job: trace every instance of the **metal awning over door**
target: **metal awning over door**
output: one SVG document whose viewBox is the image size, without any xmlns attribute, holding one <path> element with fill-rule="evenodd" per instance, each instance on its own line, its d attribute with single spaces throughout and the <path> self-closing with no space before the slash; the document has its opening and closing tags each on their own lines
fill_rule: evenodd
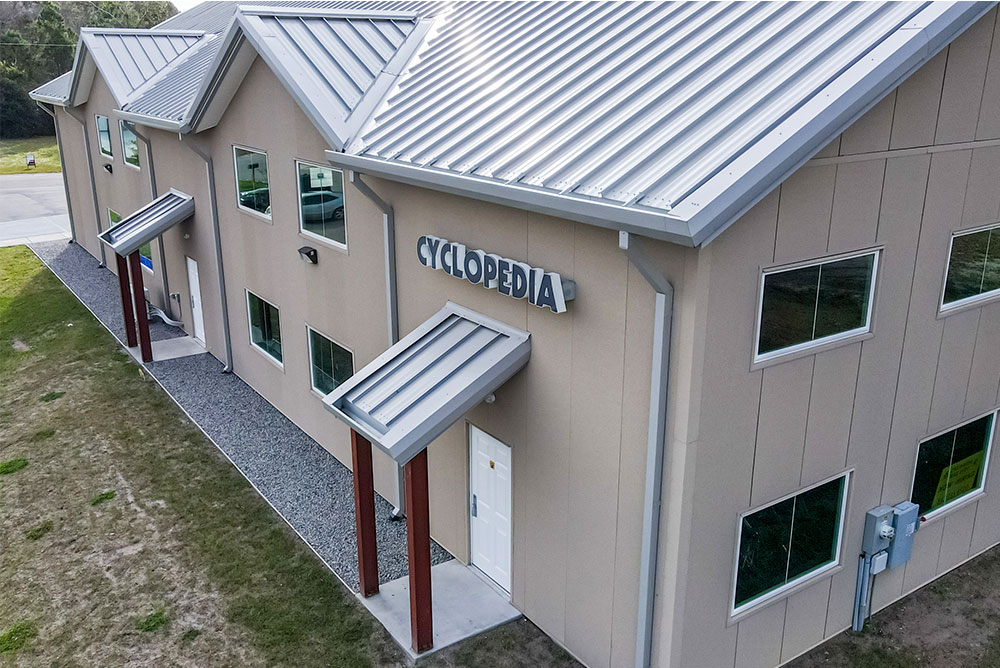
<svg viewBox="0 0 1000 668">
<path fill-rule="evenodd" d="M 195 206 L 193 197 L 177 190 L 171 188 L 167 193 L 155 199 L 102 233 L 99 238 L 117 254 L 124 257 L 138 250 L 142 245 L 151 241 L 178 223 L 185 220 L 194 214 Z"/>
<path fill-rule="evenodd" d="M 449 301 L 446 306 L 328 395 L 323 401 L 331 412 L 400 463 L 406 463 L 470 409 L 485 399 L 526 364 L 530 355 L 530 334 Z"/>
</svg>

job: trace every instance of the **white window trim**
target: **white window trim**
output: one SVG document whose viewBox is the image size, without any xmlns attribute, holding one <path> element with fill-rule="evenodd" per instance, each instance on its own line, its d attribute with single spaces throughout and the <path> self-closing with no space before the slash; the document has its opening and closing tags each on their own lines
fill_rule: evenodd
<svg viewBox="0 0 1000 668">
<path fill-rule="evenodd" d="M 838 342 L 869 334 L 872 330 L 876 292 L 882 248 L 877 248 L 829 257 L 821 260 L 769 268 L 761 271 L 758 286 L 758 293 L 753 347 L 754 351 L 753 363 L 758 364 Z M 872 267 L 865 324 L 861 327 L 820 338 L 761 354 L 759 351 L 761 330 L 764 288 L 766 276 L 775 274 L 829 264 L 840 261 L 869 255 L 874 255 Z"/>
<path fill-rule="evenodd" d="M 108 122 L 108 133 L 109 143 L 112 143 L 111 140 L 112 134 L 110 131 L 110 118 L 100 114 L 95 114 L 95 128 L 97 135 L 97 142 L 99 155 L 113 162 L 114 158 L 113 143 L 111 149 L 111 153 L 105 153 L 101 147 L 101 131 L 98 119 L 105 118 Z"/>
<path fill-rule="evenodd" d="M 295 175 L 297 199 L 297 210 L 299 226 L 299 233 L 304 236 L 340 250 L 347 250 L 347 217 L 346 213 L 347 187 L 346 176 L 343 170 L 327 165 L 299 159 L 295 159 Z M 345 243 L 341 243 L 329 238 L 306 230 L 303 225 L 301 200 L 302 202 L 301 181 L 299 173 L 299 165 L 304 165 L 324 168 L 339 172 L 342 177 L 344 208 Z"/>
<path fill-rule="evenodd" d="M 835 475 L 757 507 L 740 513 L 737 522 L 737 533 L 729 601 L 730 610 L 729 614 L 731 618 L 763 605 L 785 594 L 791 590 L 799 587 L 804 583 L 818 578 L 841 566 L 848 501 L 853 469 Z M 760 595 L 738 606 L 735 605 L 740 550 L 742 535 L 742 522 L 745 517 L 841 478 L 844 478 L 843 491 L 838 518 L 838 524 L 835 551 L 836 559 L 813 570 L 802 574 L 769 592 Z"/>
<path fill-rule="evenodd" d="M 266 151 L 259 149 L 237 144 L 233 144 L 232 149 L 234 173 L 235 199 L 236 204 L 239 210 L 262 219 L 269 222 L 273 221 L 272 215 L 266 214 L 245 206 L 241 204 L 240 197 L 238 171 L 236 160 L 236 149 L 257 153 L 263 155 L 266 163 L 268 160 L 268 155 Z M 270 169 L 268 165 L 268 178 L 269 200 L 270 198 Z M 273 214 L 273 202 L 271 205 Z"/>
<path fill-rule="evenodd" d="M 966 236 L 993 230 L 1000 231 L 1000 223 L 992 223 L 990 224 L 972 229 L 953 232 L 950 239 L 939 305 L 939 313 L 944 314 L 959 310 L 969 306 L 1000 299 L 1000 288 L 951 302 L 945 303 L 945 297 L 954 241 L 957 237 Z"/>
<path fill-rule="evenodd" d="M 282 344 L 282 360 L 280 361 L 274 357 L 271 353 L 254 342 L 252 338 L 252 324 L 249 300 L 250 295 L 254 295 L 253 296 L 275 308 L 279 313 L 279 334 L 280 332 L 280 308 L 272 302 L 245 288 L 245 302 L 248 327 L 247 331 L 248 335 L 248 340 L 252 348 L 272 363 L 284 371 L 284 347 Z"/>
<path fill-rule="evenodd" d="M 919 463 L 920 453 L 920 447 L 925 443 L 945 434 L 955 431 L 967 425 L 989 416 L 993 416 L 987 440 L 987 445 L 984 457 L 983 469 L 979 486 L 930 512 L 924 513 L 921 508 L 920 517 L 925 521 L 929 521 L 949 512 L 955 508 L 975 500 L 983 494 L 985 489 L 993 443 L 996 436 L 997 422 L 1000 417 L 1000 411 L 993 409 L 975 417 L 921 439 L 917 444 L 910 490 L 907 498 L 912 499 L 917 467 Z"/>
<path fill-rule="evenodd" d="M 352 358 L 352 375 L 356 372 L 355 362 L 355 354 L 352 349 L 342 344 L 332 337 L 306 323 L 307 344 L 309 363 L 308 376 L 311 391 L 317 396 L 324 399 L 326 395 L 316 388 L 313 382 L 313 376 L 312 372 L 313 366 L 313 358 L 310 334 L 312 331 L 322 336 L 350 353 Z"/>
<path fill-rule="evenodd" d="M 136 156 L 140 163 L 139 165 L 133 165 L 126 159 L 125 144 L 123 133 L 126 128 L 124 120 L 120 119 L 119 122 L 119 132 L 122 151 L 122 161 L 124 165 L 141 172 L 141 158 L 139 154 L 138 144 L 139 140 L 137 134 L 136 137 L 137 146 L 136 149 Z"/>
</svg>

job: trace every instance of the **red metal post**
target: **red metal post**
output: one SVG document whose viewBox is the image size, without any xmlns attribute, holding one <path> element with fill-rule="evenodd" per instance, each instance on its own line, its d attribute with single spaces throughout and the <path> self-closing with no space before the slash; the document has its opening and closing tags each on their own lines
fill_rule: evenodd
<svg viewBox="0 0 1000 668">
<path fill-rule="evenodd" d="M 128 267 L 126 258 L 120 255 L 116 254 L 117 271 L 120 290 L 127 345 L 134 348 L 137 344 L 135 324 L 133 309 L 129 286 Z"/>
<path fill-rule="evenodd" d="M 133 300 L 138 331 L 141 358 L 144 363 L 153 362 L 148 319 L 144 291 L 142 268 L 139 252 L 135 251 L 128 257 L 133 289 Z"/>
<path fill-rule="evenodd" d="M 427 453 L 426 448 L 405 465 L 405 484 L 409 579 L 411 646 L 415 652 L 421 653 L 433 648 L 433 634 L 428 489 Z"/>
<path fill-rule="evenodd" d="M 351 435 L 357 540 L 359 568 L 360 591 L 365 598 L 379 593 L 379 584 L 375 522 L 373 469 L 372 458 L 372 444 L 352 428 Z"/>
</svg>

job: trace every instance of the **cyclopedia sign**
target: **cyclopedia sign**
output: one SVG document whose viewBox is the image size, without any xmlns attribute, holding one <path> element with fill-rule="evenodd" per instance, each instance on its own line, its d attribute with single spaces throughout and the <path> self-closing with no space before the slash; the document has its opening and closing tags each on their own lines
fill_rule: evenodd
<svg viewBox="0 0 1000 668">
<path fill-rule="evenodd" d="M 531 304 L 541 308 L 547 308 L 556 314 L 566 312 L 566 302 L 575 298 L 576 286 L 574 281 L 562 278 L 560 274 L 533 267 L 525 263 L 513 260 L 480 250 L 470 250 L 464 245 L 426 234 L 417 240 L 417 258 L 422 265 L 442 271 L 452 276 L 489 289 L 495 289 L 501 294 L 517 299 L 526 299 Z"/>
</svg>

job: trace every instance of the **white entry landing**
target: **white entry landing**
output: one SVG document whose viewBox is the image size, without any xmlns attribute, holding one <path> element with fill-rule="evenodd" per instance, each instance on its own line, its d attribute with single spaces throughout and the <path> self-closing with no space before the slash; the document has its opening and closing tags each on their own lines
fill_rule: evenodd
<svg viewBox="0 0 1000 668">
<path fill-rule="evenodd" d="M 417 655 L 411 648 L 409 596 L 408 577 L 404 576 L 380 586 L 380 592 L 372 597 L 359 599 L 387 630 L 411 660 L 426 655 L 520 617 L 521 613 L 509 603 L 507 597 L 467 566 L 454 559 L 431 567 L 431 575 L 434 645 L 430 651 Z"/>
<path fill-rule="evenodd" d="M 151 346 L 154 362 L 169 360 L 205 353 L 206 349 L 202 343 L 190 336 L 182 336 L 168 339 L 151 341 Z M 137 361 L 141 360 L 140 347 L 127 348 L 129 352 Z"/>
</svg>

